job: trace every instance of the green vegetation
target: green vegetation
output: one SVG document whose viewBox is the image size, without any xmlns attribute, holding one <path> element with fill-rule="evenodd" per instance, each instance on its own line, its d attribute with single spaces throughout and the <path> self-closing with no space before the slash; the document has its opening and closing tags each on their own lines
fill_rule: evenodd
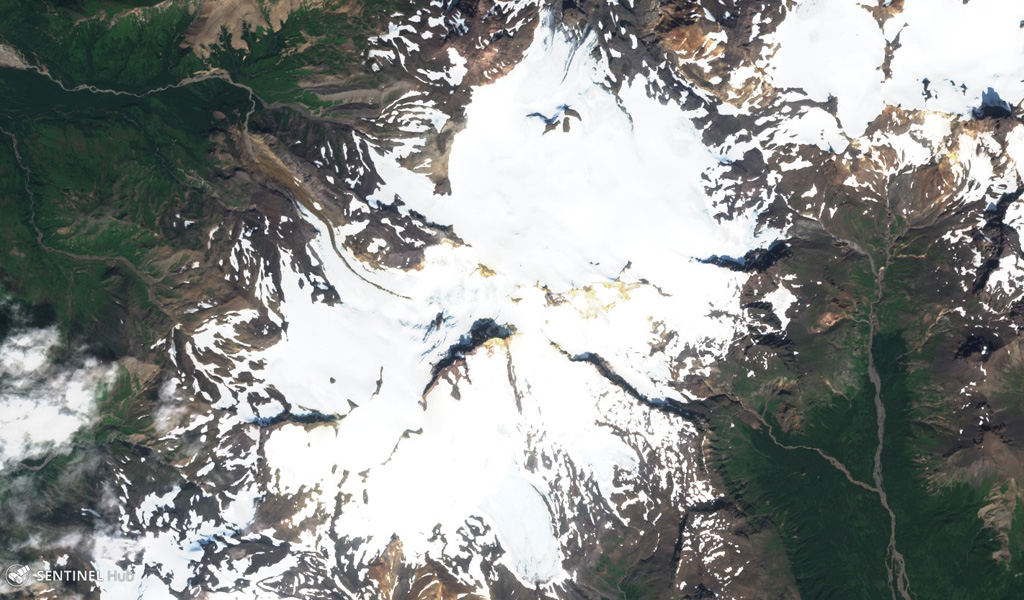
<svg viewBox="0 0 1024 600">
<path fill-rule="evenodd" d="M 754 520 L 775 525 L 781 534 L 804 598 L 849 599 L 890 597 L 885 566 L 890 520 L 874 493 L 851 484 L 845 477 L 812 450 L 786 450 L 771 440 L 763 426 L 755 428 L 737 419 L 732 429 L 723 423 L 714 447 L 727 456 L 719 465 L 727 483 Z M 897 332 L 877 339 L 874 347 L 883 383 L 883 398 L 887 412 L 883 474 L 889 501 L 897 516 L 897 549 L 904 555 L 912 592 L 916 598 L 977 598 L 980 590 L 985 590 L 985 598 L 1016 598 L 1024 573 L 1019 558 L 1024 550 L 1021 532 L 1023 511 L 1018 510 L 1014 517 L 1011 551 L 1015 558 L 1011 565 L 999 564 L 991 556 L 1000 547 L 993 530 L 985 529 L 978 515 L 989 489 L 960 482 L 936 489 L 926 484 L 919 459 L 921 447 L 931 443 L 923 428 L 914 428 L 913 391 L 924 375 L 908 373 L 902 355 L 907 347 Z M 845 434 L 841 421 L 807 419 L 822 431 L 830 429 L 838 437 Z M 873 449 L 873 437 L 864 437 L 860 443 Z M 872 402 L 870 398 L 859 398 L 854 401 Z"/>
<path fill-rule="evenodd" d="M 344 11 L 345 3 L 339 0 L 323 0 L 309 3 L 290 14 L 286 21 L 274 24 L 279 30 L 244 23 L 241 36 L 245 48 L 234 48 L 231 34 L 223 28 L 216 45 L 210 48 L 210 65 L 227 70 L 234 80 L 249 86 L 266 102 L 296 102 L 315 108 L 331 105 L 302 88 L 300 83 L 314 74 L 328 73 L 339 80 L 349 80 L 346 86 L 372 85 L 372 77 L 354 77 L 361 74 L 361 62 L 368 47 L 367 37 L 375 35 L 387 16 L 410 6 L 409 0 L 370 0 L 363 3 L 359 12 Z"/>
<path fill-rule="evenodd" d="M 924 372 L 910 373 L 906 366 L 907 345 L 899 331 L 892 331 L 876 339 L 874 350 L 883 386 L 883 398 L 887 410 L 886 444 L 883 456 L 883 470 L 890 502 L 897 516 L 897 540 L 906 560 L 908 574 L 914 593 L 920 598 L 939 597 L 964 600 L 978 598 L 978 590 L 984 590 L 987 598 L 1017 598 L 1024 587 L 1024 566 L 1018 560 L 1009 565 L 1000 565 L 991 556 L 1000 548 L 994 531 L 984 528 L 978 513 L 991 484 L 977 487 L 959 481 L 936 489 L 928 489 L 916 460 L 918 448 L 931 442 L 929 429 L 915 427 L 915 404 L 921 400 L 916 391 L 928 384 Z M 1018 558 L 1024 551 L 1024 545 L 1010 549 Z"/>
<path fill-rule="evenodd" d="M 1024 354 L 1011 355 L 999 368 L 998 375 L 998 385 L 990 394 L 992 398 L 1004 406 L 1017 418 L 1024 418 Z"/>
<path fill-rule="evenodd" d="M 623 600 L 640 600 L 659 597 L 667 587 L 671 585 L 671 572 L 657 573 L 653 575 L 644 572 L 644 565 L 637 563 L 637 557 L 623 551 L 620 539 L 607 541 L 605 545 L 611 549 L 599 557 L 594 569 L 596 580 L 607 595 L 602 597 L 610 597 Z M 657 565 L 669 571 L 669 565 Z"/>
<path fill-rule="evenodd" d="M 364 71 L 362 61 L 368 46 L 367 39 L 377 33 L 389 15 L 412 6 L 410 0 L 368 0 L 358 3 L 341 0 L 309 1 L 272 27 L 242 22 L 241 48 L 234 47 L 231 33 L 223 26 L 216 44 L 206 49 L 190 48 L 185 35 L 199 16 L 195 2 L 175 2 L 155 7 L 156 2 L 84 0 L 42 0 L 35 2 L 0 0 L 0 13 L 5 14 L 0 26 L 0 40 L 19 50 L 31 64 L 44 67 L 51 76 L 68 88 L 84 86 L 139 94 L 172 85 L 212 68 L 224 69 L 237 82 L 251 87 L 264 102 L 297 102 L 313 110 L 331 105 L 299 85 L 317 75 L 353 87 L 376 85 L 375 75 Z M 264 18 L 270 19 L 270 12 L 264 7 Z"/>
<path fill-rule="evenodd" d="M 0 278 L 8 292 L 32 304 L 52 303 L 63 327 L 83 330 L 118 353 L 129 351 L 124 340 L 135 338 L 140 345 L 151 341 L 144 330 L 125 332 L 120 322 L 159 320 L 158 298 L 169 292 L 160 283 L 166 272 L 155 263 L 177 249 L 202 248 L 202 233 L 182 229 L 181 219 L 203 215 L 207 181 L 217 172 L 209 160 L 211 132 L 241 121 L 251 104 L 247 93 L 221 80 L 209 80 L 139 98 L 87 92 L 65 92 L 45 77 L 31 72 L 1 69 L 0 76 L 0 123 L 3 161 L 15 167 L 0 173 L 0 237 L 6 250 L 0 257 Z M 214 115 L 214 109 L 229 113 L 223 122 Z"/>
<path fill-rule="evenodd" d="M 755 429 L 737 420 L 735 428 L 723 427 L 724 434 L 716 442 L 716 449 L 731 456 L 719 465 L 727 482 L 755 523 L 775 525 L 782 536 L 803 597 L 828 599 L 857 598 L 873 599 L 890 597 L 886 584 L 885 551 L 888 539 L 888 519 L 875 494 L 850 484 L 843 475 L 814 452 L 807 450 L 786 450 L 772 442 L 763 427 Z"/>
<path fill-rule="evenodd" d="M 123 442 L 134 436 L 145 434 L 152 426 L 152 417 L 145 403 L 140 402 L 139 395 L 141 384 L 125 369 L 121 368 L 112 383 L 97 391 L 96 401 L 99 420 L 92 428 L 80 434 L 80 443 L 104 446 L 117 442 Z"/>
<path fill-rule="evenodd" d="M 159 87 L 173 84 L 203 68 L 203 62 L 188 48 L 181 45 L 185 32 L 196 16 L 191 7 L 173 4 L 164 8 L 113 18 L 130 7 L 152 3 L 108 2 L 72 2 L 0 0 L 0 14 L 5 15 L 0 25 L 0 39 L 20 50 L 31 63 L 45 65 L 52 76 L 69 88 L 81 85 L 88 85 L 138 93 Z"/>
<path fill-rule="evenodd" d="M 0 69 L 0 161 L 12 167 L 0 171 L 0 241 L 7 250 L 0 255 L 0 290 L 31 304 L 52 304 L 63 328 L 87 333 L 120 355 L 151 342 L 153 328 L 160 320 L 160 305 L 171 296 L 167 260 L 178 251 L 201 248 L 200 232 L 183 229 L 184 220 L 200 221 L 211 214 L 210 192 L 221 172 L 213 153 L 212 136 L 243 126 L 250 111 L 261 110 L 264 102 L 303 102 L 311 109 L 326 106 L 316 95 L 303 90 L 298 83 L 313 74 L 327 74 L 334 80 L 359 79 L 366 40 L 404 0 L 370 0 L 357 6 L 337 0 L 310 3 L 293 12 L 276 30 L 244 25 L 245 49 L 234 49 L 226 29 L 206 60 L 185 43 L 185 33 L 198 17 L 196 4 L 87 0 L 0 0 L 0 41 L 17 49 L 32 64 L 46 69 L 48 76 L 30 70 Z M 180 86 L 183 81 L 210 67 L 220 68 L 241 85 L 207 74 Z"/>
<path fill-rule="evenodd" d="M 876 493 L 853 484 L 813 448 L 838 459 L 857 480 L 873 487 L 873 453 L 877 447 L 874 388 L 867 376 L 869 308 L 878 291 L 867 258 L 854 251 L 822 256 L 833 250 L 812 248 L 796 254 L 781 267 L 795 275 L 807 304 L 789 330 L 792 346 L 778 353 L 766 350 L 723 368 L 732 380 L 731 393 L 747 407 L 715 414 L 715 453 L 726 483 L 755 522 L 774 525 L 781 537 L 803 597 L 828 600 L 890 598 L 885 562 L 891 522 Z M 883 300 L 877 306 L 878 328 L 871 349 L 879 374 L 886 417 L 882 471 L 888 500 L 897 518 L 896 548 L 904 557 L 913 598 L 1018 598 L 1024 587 L 1024 513 L 1017 504 L 1009 536 L 1010 562 L 998 562 L 994 555 L 1002 546 L 997 533 L 978 516 L 996 482 L 931 477 L 941 462 L 935 454 L 943 436 L 939 423 L 951 409 L 942 387 L 956 385 L 929 367 L 949 360 L 949 340 L 930 318 L 952 298 L 971 311 L 973 300 L 963 300 L 962 285 L 943 269 L 953 258 L 930 246 L 930 235 L 908 230 L 898 218 L 889 227 L 875 204 L 867 207 L 848 199 L 842 201 L 832 233 L 870 252 L 878 265 L 885 264 L 887 226 L 894 237 L 893 259 L 886 268 Z M 834 326 L 821 325 L 828 314 L 843 316 Z M 749 367 L 758 377 L 743 377 Z"/>
</svg>

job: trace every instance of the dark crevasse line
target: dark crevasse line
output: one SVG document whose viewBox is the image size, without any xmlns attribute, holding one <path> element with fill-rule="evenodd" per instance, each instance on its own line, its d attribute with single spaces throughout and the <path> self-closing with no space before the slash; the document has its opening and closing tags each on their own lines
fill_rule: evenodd
<svg viewBox="0 0 1024 600">
<path fill-rule="evenodd" d="M 562 351 L 573 362 L 585 362 L 594 366 L 601 376 L 642 404 L 661 411 L 680 416 L 696 424 L 702 429 L 707 420 L 705 415 L 689 407 L 689 403 L 671 398 L 651 398 L 641 393 L 621 376 L 617 374 L 603 358 L 593 352 L 588 352 L 572 355 Z"/>
</svg>

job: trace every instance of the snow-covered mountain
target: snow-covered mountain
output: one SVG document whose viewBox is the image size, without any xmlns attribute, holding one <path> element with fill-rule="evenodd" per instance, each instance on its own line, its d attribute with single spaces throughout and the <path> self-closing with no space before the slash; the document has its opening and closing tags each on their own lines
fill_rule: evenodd
<svg viewBox="0 0 1024 600">
<path fill-rule="evenodd" d="M 96 518 L 17 548 L 47 569 L 71 561 L 135 574 L 77 590 L 107 598 L 835 598 L 862 593 L 926 599 L 948 569 L 938 546 L 956 547 L 1001 598 L 1021 589 L 1019 391 L 1022 284 L 1020 242 L 1024 80 L 1024 5 L 1001 0 L 575 2 L 487 1 L 425 4 L 391 15 L 364 50 L 367 68 L 402 81 L 379 110 L 340 119 L 287 116 L 288 107 L 269 107 L 232 134 L 242 155 L 234 181 L 260 181 L 249 204 L 221 222 L 199 222 L 205 246 L 181 272 L 220 286 L 176 305 L 173 321 L 137 359 L 153 365 L 152 426 L 102 471 L 103 496 L 84 509 Z M 27 402 L 57 414 L 50 438 L 31 419 L 3 420 L 32 434 L 22 443 L 0 432 L 2 464 L 50 451 L 95 423 L 80 388 L 115 378 L 112 360 L 81 359 L 56 379 L 23 393 L 19 377 L 47 378 L 40 357 L 54 330 L 23 328 L 3 341 L 0 401 L 11 411 Z M 961 549 L 959 526 L 985 543 Z"/>
</svg>

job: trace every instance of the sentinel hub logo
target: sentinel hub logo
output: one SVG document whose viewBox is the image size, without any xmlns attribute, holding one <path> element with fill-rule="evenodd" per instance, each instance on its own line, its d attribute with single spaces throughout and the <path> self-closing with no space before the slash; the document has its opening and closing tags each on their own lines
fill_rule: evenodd
<svg viewBox="0 0 1024 600">
<path fill-rule="evenodd" d="M 92 570 L 72 570 L 66 569 L 60 570 L 44 569 L 33 571 L 27 566 L 19 564 L 12 564 L 5 570 L 4 575 L 6 582 L 11 586 L 16 588 L 24 586 L 32 582 L 125 582 L 134 580 L 134 571 L 116 569 L 103 572 Z"/>
<path fill-rule="evenodd" d="M 8 567 L 5 572 L 5 578 L 8 584 L 14 587 L 20 587 L 29 582 L 29 567 L 19 564 L 15 564 Z"/>
</svg>

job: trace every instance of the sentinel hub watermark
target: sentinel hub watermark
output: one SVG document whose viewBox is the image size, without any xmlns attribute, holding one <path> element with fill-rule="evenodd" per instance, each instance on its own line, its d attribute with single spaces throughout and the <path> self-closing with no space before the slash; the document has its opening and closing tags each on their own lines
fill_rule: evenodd
<svg viewBox="0 0 1024 600">
<path fill-rule="evenodd" d="M 93 583 L 116 582 L 129 582 L 134 580 L 135 574 L 133 570 L 109 569 L 105 571 L 58 568 L 32 569 L 28 565 L 14 564 L 7 567 L 4 573 L 4 578 L 8 585 L 17 588 L 36 583 L 52 583 L 59 582 L 66 583 L 89 582 Z"/>
</svg>

